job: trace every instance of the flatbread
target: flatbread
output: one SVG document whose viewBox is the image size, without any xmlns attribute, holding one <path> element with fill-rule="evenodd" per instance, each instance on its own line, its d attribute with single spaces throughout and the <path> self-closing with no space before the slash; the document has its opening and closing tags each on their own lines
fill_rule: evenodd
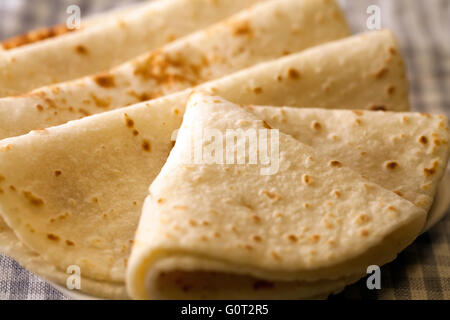
<svg viewBox="0 0 450 320">
<path fill-rule="evenodd" d="M 187 100 L 193 89 L 184 91 L 133 106 L 88 117 L 59 126 L 32 132 L 26 135 L 2 140 L 0 144 L 0 213 L 7 223 L 26 246 L 59 269 L 65 271 L 68 265 L 80 265 L 83 276 L 89 279 L 111 283 L 123 283 L 125 269 L 143 203 L 148 187 L 162 167 L 172 147 L 171 138 L 180 125 Z M 351 38 L 297 55 L 259 66 L 204 85 L 203 88 L 223 93 L 236 102 L 282 105 L 291 104 L 303 107 L 313 105 L 321 107 L 347 106 L 351 107 L 370 106 L 377 99 L 382 99 L 387 107 L 394 106 L 404 109 L 409 103 L 396 96 L 383 96 L 385 86 L 377 84 L 378 79 L 363 80 L 373 69 L 373 62 L 378 63 L 380 58 L 384 61 L 382 53 L 387 51 L 381 44 L 389 46 L 395 44 L 390 32 L 384 31 Z M 329 78 L 334 80 L 334 90 L 338 90 L 352 82 L 351 89 L 338 94 L 323 95 L 322 87 L 313 85 L 307 95 L 301 88 Z M 291 69 L 302 70 L 302 78 L 279 81 L 277 75 L 286 75 Z M 342 68 L 344 74 L 335 73 L 335 64 L 342 59 L 345 63 Z M 260 85 L 266 89 L 259 92 L 245 89 L 254 84 Z M 319 73 L 307 68 L 317 63 L 321 68 Z M 358 69 L 346 68 L 355 64 L 361 65 Z M 399 85 L 406 87 L 406 83 L 399 81 Z M 337 50 L 342 50 L 340 55 L 335 54 Z M 396 77 L 393 71 L 388 75 Z M 361 51 L 354 49 L 359 46 Z"/>
<path fill-rule="evenodd" d="M 13 50 L 24 46 L 54 38 L 59 37 L 67 33 L 82 30 L 111 21 L 116 21 L 138 10 L 146 10 L 149 3 L 150 1 L 133 4 L 129 4 L 115 8 L 107 12 L 95 13 L 86 17 L 82 17 L 80 20 L 80 28 L 76 29 L 69 29 L 66 24 L 61 24 L 48 27 L 38 28 L 0 41 L 0 54 L 5 51 Z M 153 1 L 161 1 L 159 0 L 150 0 Z"/>
<path fill-rule="evenodd" d="M 14 233 L 5 223 L 1 218 L 0 220 L 0 253 L 4 254 L 12 258 L 29 271 L 44 277 L 48 280 L 65 286 L 66 282 L 70 275 L 70 274 L 59 269 L 54 265 L 45 260 L 39 255 L 29 249 L 19 241 Z M 81 291 L 88 292 L 94 297 L 116 299 L 128 299 L 128 294 L 127 294 L 123 283 L 113 283 L 93 280 L 82 276 L 81 285 Z"/>
<path fill-rule="evenodd" d="M 252 109 L 258 117 L 264 119 L 272 126 L 292 136 L 315 149 L 319 149 L 331 159 L 338 161 L 343 165 L 353 169 L 371 181 L 395 193 L 427 211 L 429 210 L 433 201 L 437 187 L 444 174 L 448 161 L 450 140 L 447 117 L 443 115 L 433 115 L 422 113 L 369 112 L 361 110 L 346 111 L 340 110 L 305 109 L 300 112 L 294 108 L 283 108 L 257 107 Z"/>
<path fill-rule="evenodd" d="M 189 290 L 194 289 L 194 298 L 233 298 L 236 293 L 241 297 L 252 298 L 255 286 L 241 285 L 242 276 L 250 276 L 260 281 L 284 282 L 284 286 L 270 291 L 275 299 L 279 289 L 284 298 L 299 298 L 292 286 L 302 288 L 297 281 L 333 280 L 365 273 L 368 266 L 385 264 L 415 239 L 425 223 L 426 212 L 392 192 L 364 179 L 360 175 L 346 167 L 333 165 L 331 159 L 284 133 L 274 134 L 261 118 L 219 97 L 197 93 L 191 96 L 175 146 L 160 173 L 152 184 L 144 205 L 127 272 L 127 286 L 131 297 L 137 299 L 171 298 L 174 290 L 174 297 L 190 298 Z M 238 151 L 231 149 L 230 141 L 237 148 L 243 148 L 244 165 L 237 163 Z M 224 282 L 223 276 L 228 284 L 226 293 L 213 285 Z M 204 272 L 209 273 L 208 282 L 196 282 Z M 270 163 L 262 163 L 261 153 L 269 155 Z M 247 132 L 254 132 L 256 139 L 246 139 Z M 213 158 L 197 157 L 199 150 Z M 251 163 L 252 154 L 258 155 L 256 163 Z M 262 129 L 265 133 L 267 145 L 262 142 Z M 229 162 L 229 149 L 234 160 Z M 238 129 L 242 132 L 234 142 Z M 385 241 L 395 235 L 395 241 Z M 380 256 L 392 257 L 387 261 Z M 286 287 L 292 291 L 286 295 Z"/>
<path fill-rule="evenodd" d="M 3 51 L 4 55 L 0 56 L 0 96 L 23 93 L 42 86 L 72 79 L 106 70 L 147 51 L 156 48 L 175 39 L 205 27 L 264 0 L 169 0 L 163 1 L 149 2 L 145 7 L 141 7 L 115 19 L 106 19 L 103 23 L 95 24 L 81 30 L 67 33 L 44 41 L 40 41 L 11 50 Z"/>
<path fill-rule="evenodd" d="M 340 39 L 349 35 L 349 28 L 335 1 L 297 0 L 277 0 L 266 2 L 236 15 L 207 29 L 181 39 L 126 63 L 108 72 L 42 88 L 23 96 L 0 99 L 0 139 L 27 133 L 32 130 L 57 125 L 92 114 L 99 113 L 162 96 L 213 80 L 254 65 L 330 41 Z"/>
</svg>

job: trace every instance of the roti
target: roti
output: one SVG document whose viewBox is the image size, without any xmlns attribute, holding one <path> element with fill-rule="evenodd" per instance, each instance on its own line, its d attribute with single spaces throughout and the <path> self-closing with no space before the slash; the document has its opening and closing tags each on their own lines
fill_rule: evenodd
<svg viewBox="0 0 450 320">
<path fill-rule="evenodd" d="M 27 133 L 32 130 L 57 125 L 89 115 L 104 112 L 159 97 L 213 80 L 251 66 L 330 41 L 340 39 L 349 35 L 348 26 L 339 8 L 334 1 L 294 0 L 276 0 L 263 3 L 199 32 L 186 37 L 143 55 L 107 72 L 89 76 L 80 79 L 43 88 L 23 96 L 0 99 L 0 139 Z M 299 32 L 305 29 L 309 32 Z"/>
<path fill-rule="evenodd" d="M 364 179 L 357 173 L 346 167 L 333 164 L 334 160 L 278 130 L 271 130 L 262 119 L 238 106 L 218 97 L 198 93 L 191 96 L 175 146 L 160 173 L 152 184 L 144 205 L 127 272 L 127 285 L 130 296 L 135 299 L 200 298 L 261 298 L 259 291 L 270 292 L 272 298 L 304 298 L 302 283 L 341 279 L 364 274 L 369 265 L 383 265 L 414 240 L 425 223 L 426 212 L 392 192 Z M 266 282 L 266 290 L 257 290 L 258 281 Z M 217 284 L 228 282 L 223 292 Z M 207 281 L 199 280 L 207 273 Z M 248 277 L 255 279 L 249 283 Z"/>
</svg>

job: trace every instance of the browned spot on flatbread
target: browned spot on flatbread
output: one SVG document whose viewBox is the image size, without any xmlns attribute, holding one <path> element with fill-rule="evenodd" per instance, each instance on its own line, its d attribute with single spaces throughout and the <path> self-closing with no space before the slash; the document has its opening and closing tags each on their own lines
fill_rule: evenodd
<svg viewBox="0 0 450 320">
<path fill-rule="evenodd" d="M 106 73 L 102 74 L 100 74 L 93 77 L 93 79 L 96 83 L 98 85 L 104 88 L 112 88 L 116 86 L 114 76 L 110 74 Z"/>
<path fill-rule="evenodd" d="M 263 91 L 264 90 L 260 87 L 255 87 L 253 90 L 254 93 L 257 94 L 261 94 Z"/>
<path fill-rule="evenodd" d="M 90 114 L 88 111 L 82 108 L 80 108 L 79 107 L 78 112 L 85 116 L 89 116 Z"/>
<path fill-rule="evenodd" d="M 127 113 L 124 114 L 125 122 L 126 126 L 129 128 L 133 128 L 135 123 L 134 124 L 134 120 L 129 117 Z"/>
<path fill-rule="evenodd" d="M 9 50 L 34 43 L 61 35 L 67 33 L 75 31 L 77 29 L 69 29 L 66 25 L 60 24 L 62 25 L 56 25 L 52 27 L 47 27 L 34 30 L 28 32 L 24 34 L 13 37 L 5 40 L 0 43 L 5 50 Z"/>
<path fill-rule="evenodd" d="M 322 127 L 322 125 L 317 121 L 313 121 L 311 125 L 312 128 L 317 131 L 321 129 Z"/>
<path fill-rule="evenodd" d="M 300 77 L 300 73 L 297 69 L 293 68 L 289 68 L 288 73 L 288 77 L 291 79 L 299 79 Z"/>
<path fill-rule="evenodd" d="M 91 97 L 93 100 L 96 106 L 100 108 L 107 108 L 110 106 L 111 100 L 110 98 L 100 98 L 94 94 L 92 93 L 91 92 Z"/>
<path fill-rule="evenodd" d="M 373 105 L 369 107 L 370 110 L 375 111 L 387 111 L 387 108 L 385 106 L 381 105 Z"/>
<path fill-rule="evenodd" d="M 374 77 L 377 79 L 379 79 L 385 76 L 390 71 L 385 67 L 382 68 L 378 70 L 374 73 Z"/>
<path fill-rule="evenodd" d="M 194 64 L 183 54 L 171 55 L 160 50 L 152 53 L 147 58 L 136 63 L 134 74 L 140 77 L 144 80 L 153 80 L 159 85 L 171 87 L 173 85 L 179 83 L 186 83 L 193 87 L 201 82 L 202 82 L 202 69 L 209 66 L 209 62 L 206 57 L 202 57 L 198 63 Z M 153 94 L 147 91 L 147 95 L 152 96 Z"/>
<path fill-rule="evenodd" d="M 263 124 L 264 128 L 269 129 L 269 130 L 273 128 L 267 123 L 267 122 L 263 120 Z"/>
<path fill-rule="evenodd" d="M 136 99 L 141 102 L 150 100 L 155 99 L 162 96 L 163 94 L 163 93 L 159 91 L 151 93 L 145 93 L 147 92 L 139 93 L 135 92 L 137 91 L 131 90 L 126 93 L 128 94 Z"/>
<path fill-rule="evenodd" d="M 419 141 L 420 143 L 425 145 L 428 144 L 428 138 L 425 136 L 421 136 L 419 139 Z"/>
<path fill-rule="evenodd" d="M 57 235 L 50 233 L 48 233 L 47 236 L 48 239 L 54 241 L 59 241 L 60 239 Z"/>
<path fill-rule="evenodd" d="M 334 160 L 332 161 L 330 161 L 330 166 L 335 167 L 340 167 L 338 168 L 342 167 L 342 163 L 340 161 Z"/>
<path fill-rule="evenodd" d="M 76 52 L 81 55 L 87 55 L 89 54 L 89 50 L 84 46 L 82 45 L 79 45 L 75 46 L 75 52 Z"/>
<path fill-rule="evenodd" d="M 233 35 L 238 36 L 249 36 L 253 35 L 253 31 L 251 26 L 249 22 L 247 21 L 240 21 L 232 24 L 232 31 Z"/>
<path fill-rule="evenodd" d="M 151 152 L 151 144 L 149 140 L 145 139 L 142 142 L 142 149 L 147 152 Z"/>
<path fill-rule="evenodd" d="M 432 167 L 428 168 L 424 168 L 424 175 L 427 177 L 429 177 L 435 174 L 438 168 L 439 164 L 439 162 L 438 161 L 434 161 Z"/>
<path fill-rule="evenodd" d="M 44 201 L 40 198 L 33 194 L 32 192 L 28 191 L 24 191 L 22 192 L 24 196 L 31 204 L 35 206 L 40 207 L 44 205 Z"/>
<path fill-rule="evenodd" d="M 389 169 L 393 170 L 398 168 L 399 166 L 399 164 L 397 162 L 393 161 L 389 161 L 385 163 L 386 168 Z"/>
</svg>

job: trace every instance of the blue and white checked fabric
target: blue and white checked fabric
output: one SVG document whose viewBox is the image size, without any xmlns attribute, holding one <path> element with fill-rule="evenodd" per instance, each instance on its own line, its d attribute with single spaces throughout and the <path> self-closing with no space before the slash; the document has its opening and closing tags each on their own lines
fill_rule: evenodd
<svg viewBox="0 0 450 320">
<path fill-rule="evenodd" d="M 338 0 L 344 9 L 354 32 L 366 31 L 367 9 L 370 5 L 377 5 L 381 10 L 381 27 L 392 29 L 399 40 L 407 63 L 411 88 L 411 99 L 413 110 L 450 115 L 450 43 L 449 39 L 450 29 L 450 0 Z M 394 261 L 382 268 L 382 291 L 368 291 L 364 279 L 331 299 L 450 299 L 450 215 L 430 231 L 421 236 Z M 66 18 L 66 8 L 71 4 L 79 4 L 83 16 L 104 11 L 115 7 L 141 1 L 133 0 L 0 0 L 0 40 L 34 28 L 64 22 Z M 29 273 L 12 260 L 0 255 L 0 299 L 68 299 L 64 295 L 36 276 Z"/>
</svg>

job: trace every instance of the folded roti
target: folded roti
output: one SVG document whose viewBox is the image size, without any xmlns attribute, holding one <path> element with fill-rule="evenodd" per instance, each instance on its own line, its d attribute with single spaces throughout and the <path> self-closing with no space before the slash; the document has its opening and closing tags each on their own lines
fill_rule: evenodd
<svg viewBox="0 0 450 320">
<path fill-rule="evenodd" d="M 235 298 L 235 294 L 245 298 L 261 297 L 256 287 L 257 281 L 270 282 L 263 290 L 277 299 L 279 290 L 283 298 L 303 298 L 301 282 L 338 279 L 364 274 L 370 265 L 381 265 L 389 261 L 416 238 L 425 222 L 426 212 L 392 192 L 364 179 L 356 172 L 346 167 L 333 164 L 334 160 L 284 133 L 267 132 L 272 128 L 252 113 L 219 97 L 197 93 L 190 98 L 176 144 L 160 173 L 152 184 L 144 205 L 127 272 L 127 286 L 131 297 L 137 299 L 198 298 Z M 255 279 L 251 285 L 241 282 L 243 275 Z M 224 282 L 224 276 L 228 284 L 224 293 L 217 284 Z M 198 281 L 206 272 L 209 281 Z M 271 161 L 265 162 L 260 154 L 265 154 Z M 395 240 L 385 241 L 395 235 Z"/>
<path fill-rule="evenodd" d="M 168 42 L 219 21 L 237 12 L 263 0 L 168 0 L 152 2 L 112 19 L 106 19 L 99 23 L 94 23 L 74 32 L 65 33 L 56 37 L 3 51 L 0 57 L 0 96 L 23 93 L 42 86 L 72 79 L 106 70 L 149 50 L 154 49 Z"/>
<path fill-rule="evenodd" d="M 108 72 L 36 90 L 28 95 L 0 99 L 1 138 L 27 133 L 31 130 L 61 124 L 68 121 L 162 96 L 210 81 L 253 65 L 320 44 L 345 37 L 349 35 L 349 29 L 339 8 L 334 1 L 296 0 L 277 0 L 266 2 L 236 15 L 205 30 L 188 36 L 126 63 Z"/>
<path fill-rule="evenodd" d="M 301 142 L 321 151 L 329 158 L 339 162 L 337 165 L 343 165 L 353 169 L 371 181 L 395 193 L 427 211 L 429 210 L 433 201 L 437 187 L 445 172 L 449 156 L 449 133 L 447 116 L 441 115 L 433 115 L 422 113 L 369 112 L 362 110 L 345 111 L 341 110 L 305 109 L 300 112 L 294 108 L 250 107 L 258 117 L 266 120 L 268 124 L 297 139 Z"/>
<path fill-rule="evenodd" d="M 0 142 L 0 214 L 22 242 L 45 261 L 63 271 L 70 265 L 80 265 L 84 278 L 114 284 L 123 283 L 125 268 L 143 203 L 149 186 L 162 167 L 172 147 L 171 139 L 175 130 L 180 126 L 185 106 L 192 89 L 136 105 L 88 117 L 59 126 L 35 131 L 23 136 L 5 139 Z M 407 108 L 408 102 L 397 96 L 384 96 L 386 86 L 377 84 L 378 79 L 365 79 L 384 58 L 383 53 L 395 43 L 390 32 L 384 31 L 348 39 L 310 51 L 253 68 L 207 84 L 202 87 L 222 94 L 236 102 L 259 104 L 264 100 L 266 104 L 279 105 L 317 106 L 322 108 L 371 106 L 379 98 L 386 107 L 397 106 L 401 109 Z M 321 87 L 313 84 L 333 79 L 333 94 L 324 95 Z M 285 79 L 279 83 L 278 76 L 285 76 L 295 69 L 302 73 L 302 79 Z M 260 86 L 265 90 L 255 92 L 246 88 L 254 84 Z M 335 72 L 335 67 L 342 60 L 342 73 Z M 406 89 L 407 83 L 402 81 L 397 84 Z M 103 296 L 112 296 L 111 292 L 105 289 Z M 321 70 L 310 69 L 315 63 Z M 388 75 L 397 78 L 393 69 Z M 349 85 L 351 89 L 339 90 Z M 360 65 L 356 69 L 349 66 Z M 45 277 L 45 272 L 37 272 Z"/>
</svg>

